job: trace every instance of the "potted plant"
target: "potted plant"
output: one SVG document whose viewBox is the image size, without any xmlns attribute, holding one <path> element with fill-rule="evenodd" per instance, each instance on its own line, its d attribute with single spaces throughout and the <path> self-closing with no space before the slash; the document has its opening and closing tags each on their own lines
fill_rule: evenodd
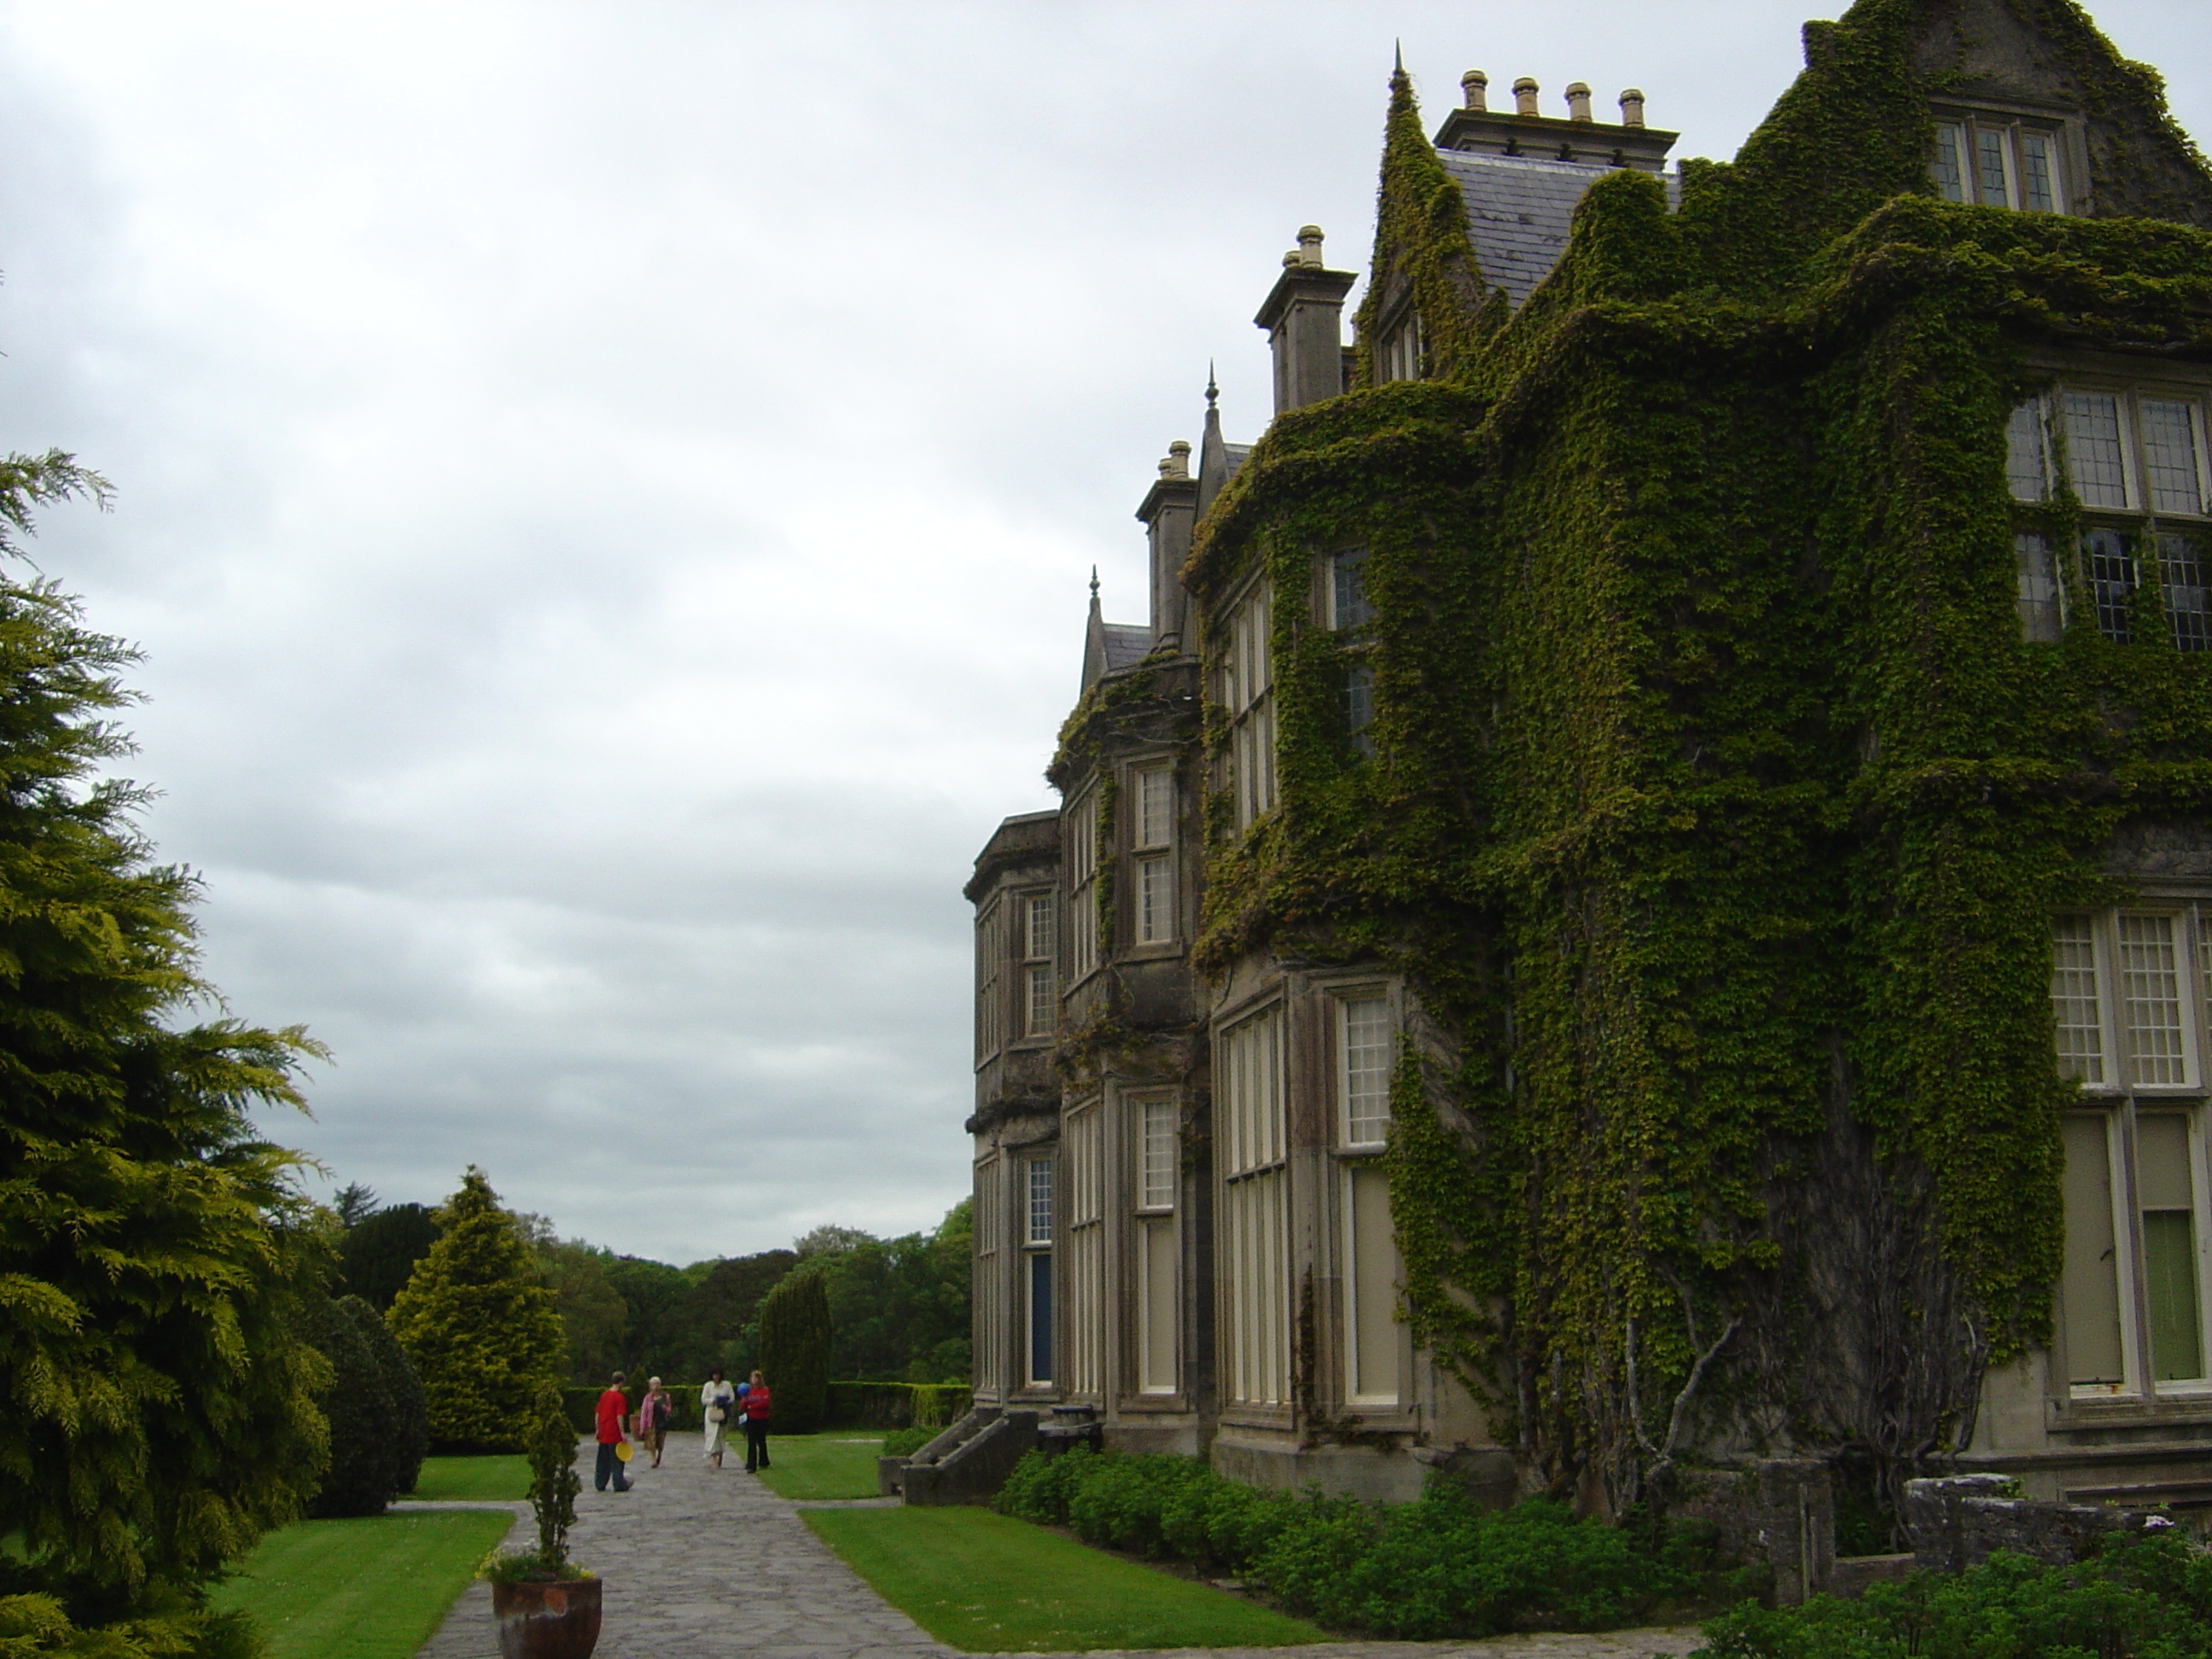
<svg viewBox="0 0 2212 1659">
<path fill-rule="evenodd" d="M 535 1550 L 494 1553 L 481 1572 L 492 1584 L 494 1612 L 502 1659 L 589 1659 L 600 1632 L 602 1582 L 568 1559 L 566 1543 L 581 1483 L 574 1470 L 577 1435 L 567 1419 L 557 1388 L 548 1385 L 538 1397 L 538 1425 L 527 1450 L 533 1477 L 528 1492 L 538 1533 Z"/>
</svg>

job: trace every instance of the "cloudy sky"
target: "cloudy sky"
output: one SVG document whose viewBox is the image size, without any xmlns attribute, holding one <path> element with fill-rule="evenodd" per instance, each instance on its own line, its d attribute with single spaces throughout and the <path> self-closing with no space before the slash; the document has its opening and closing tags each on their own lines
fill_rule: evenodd
<svg viewBox="0 0 2212 1659">
<path fill-rule="evenodd" d="M 931 1224 L 964 1190 L 969 1091 L 967 866 L 998 817 L 1049 804 L 1039 771 L 1074 688 L 1091 568 L 1116 620 L 1143 619 L 1142 533 L 1130 516 L 1169 440 L 1196 436 L 1210 356 L 1232 438 L 1264 421 L 1265 345 L 1249 319 L 1301 222 L 1323 224 L 1337 264 L 1364 255 L 1394 38 L 1437 118 L 1468 66 L 1545 86 L 1641 87 L 1682 155 L 1729 155 L 1795 72 L 1805 0 L 1554 4 L 863 3 L 53 0 L 0 8 L 0 448 L 69 447 L 116 483 L 116 510 L 52 514 L 37 556 L 146 653 L 134 773 L 164 792 L 149 822 L 165 854 L 204 873 L 207 967 L 243 1017 L 309 1024 L 337 1055 L 310 1079 L 316 1115 L 278 1132 L 388 1200 L 436 1200 L 469 1161 L 569 1234 L 676 1261 L 772 1247 L 824 1220 L 890 1233 Z M 2166 70 L 2184 123 L 2212 138 L 2212 42 L 2201 0 L 2106 0 L 2095 10 L 2123 50 Z"/>
</svg>

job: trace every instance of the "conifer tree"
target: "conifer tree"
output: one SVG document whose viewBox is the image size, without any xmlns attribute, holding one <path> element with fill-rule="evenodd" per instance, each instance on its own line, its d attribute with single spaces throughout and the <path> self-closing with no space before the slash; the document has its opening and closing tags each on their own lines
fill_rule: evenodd
<svg viewBox="0 0 2212 1659">
<path fill-rule="evenodd" d="M 432 1443 L 520 1450 L 526 1448 L 540 1389 L 559 1379 L 566 1343 L 552 1292 L 543 1282 L 531 1244 L 514 1218 L 501 1207 L 483 1171 L 471 1165 L 459 1189 L 438 1214 L 441 1235 L 393 1303 L 388 1319 L 422 1382 Z"/>
<path fill-rule="evenodd" d="M 189 1018 L 215 995 L 196 973 L 191 876 L 155 862 L 134 817 L 145 793 L 96 774 L 130 745 L 108 717 L 133 700 L 118 676 L 136 657 L 118 641 L 87 630 L 76 604 L 46 580 L 19 580 L 0 569 L 0 1597 L 52 1595 L 39 1620 L 113 1624 L 108 1647 L 121 1654 L 140 1640 L 116 1620 L 166 1620 L 172 1651 L 207 1650 L 222 1626 L 191 1611 L 198 1588 L 245 1554 L 264 1529 L 295 1516 L 325 1458 L 325 1425 L 313 1401 L 326 1367 L 298 1333 L 319 1290 L 320 1260 L 309 1206 L 293 1181 L 298 1158 L 261 1140 L 246 1113 L 255 1103 L 298 1103 L 294 1067 L 312 1048 L 301 1034 Z M 54 453 L 0 458 L 0 559 L 42 502 L 106 493 L 102 481 Z"/>
<path fill-rule="evenodd" d="M 770 1389 L 776 1423 L 786 1432 L 805 1432 L 820 1425 L 826 1413 L 832 1332 L 829 1301 L 820 1273 L 800 1271 L 780 1282 L 761 1303 L 759 1315 L 761 1369 Z"/>
</svg>

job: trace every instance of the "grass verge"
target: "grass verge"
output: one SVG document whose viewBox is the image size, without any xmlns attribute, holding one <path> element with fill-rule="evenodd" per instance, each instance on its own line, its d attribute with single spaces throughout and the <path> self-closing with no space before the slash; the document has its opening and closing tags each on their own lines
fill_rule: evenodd
<svg viewBox="0 0 2212 1659">
<path fill-rule="evenodd" d="M 788 1437 L 770 1436 L 768 1444 L 772 1462 L 762 1479 L 777 1495 L 795 1499 L 869 1498 L 878 1495 L 876 1460 L 882 1451 L 883 1436 L 863 1431 L 846 1430 Z M 742 1468 L 743 1444 L 741 1440 L 732 1447 L 731 1455 Z"/>
<path fill-rule="evenodd" d="M 968 1652 L 1273 1646 L 1331 1640 L 1310 1625 L 1212 1588 L 1095 1550 L 1042 1528 L 973 1507 L 805 1511 L 802 1518 L 835 1552 L 884 1596 L 940 1641 Z"/>
<path fill-rule="evenodd" d="M 238 1576 L 220 1587 L 214 1598 L 216 1607 L 252 1614 L 269 1640 L 270 1659 L 410 1659 L 429 1637 L 471 1577 L 480 1559 L 506 1534 L 510 1516 L 478 1511 L 436 1514 L 419 1513 L 300 1522 L 267 1535 Z"/>
<path fill-rule="evenodd" d="M 520 1501 L 526 1497 L 531 1475 L 526 1458 L 520 1455 L 495 1454 L 479 1455 L 429 1457 L 423 1462 L 415 1491 L 405 1495 L 410 1500 L 435 1501 L 474 1500 Z"/>
</svg>

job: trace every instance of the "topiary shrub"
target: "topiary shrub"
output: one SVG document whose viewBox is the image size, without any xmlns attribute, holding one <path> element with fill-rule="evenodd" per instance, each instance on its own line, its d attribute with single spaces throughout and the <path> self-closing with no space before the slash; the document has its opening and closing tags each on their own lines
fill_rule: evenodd
<svg viewBox="0 0 2212 1659">
<path fill-rule="evenodd" d="M 382 1316 L 365 1299 L 349 1296 L 341 1299 L 340 1305 L 348 1309 L 366 1346 L 374 1358 L 392 1409 L 392 1427 L 385 1447 L 390 1495 L 397 1497 L 414 1492 L 430 1443 L 425 1395 L 413 1365 Z"/>
<path fill-rule="evenodd" d="M 759 1305 L 760 1368 L 770 1389 L 773 1426 L 780 1432 L 807 1432 L 821 1426 L 826 1419 L 832 1329 L 826 1290 L 818 1273 L 806 1273 L 788 1277 L 769 1292 Z"/>
<path fill-rule="evenodd" d="M 363 1328 L 363 1322 L 381 1327 L 377 1314 L 358 1297 L 346 1297 L 328 1302 L 316 1313 L 312 1341 L 331 1365 L 331 1381 L 317 1397 L 329 1425 L 330 1462 L 320 1485 L 306 1508 L 308 1516 L 319 1519 L 381 1514 L 396 1492 L 393 1446 L 400 1425 L 388 1375 Z"/>
</svg>

